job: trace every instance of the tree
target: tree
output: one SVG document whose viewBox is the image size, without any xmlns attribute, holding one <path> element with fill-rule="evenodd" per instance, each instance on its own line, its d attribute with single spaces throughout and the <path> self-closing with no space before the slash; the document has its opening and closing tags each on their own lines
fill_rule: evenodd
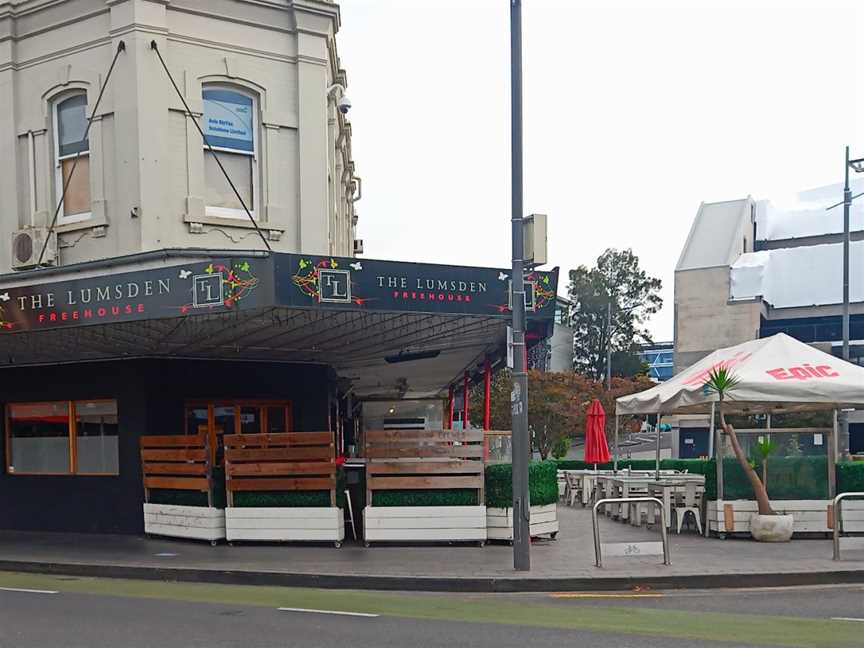
<svg viewBox="0 0 864 648">
<path fill-rule="evenodd" d="M 611 372 L 613 377 L 631 378 L 639 376 L 647 376 L 650 370 L 649 366 L 638 353 L 631 349 L 614 351 L 611 358 Z"/>
<path fill-rule="evenodd" d="M 597 266 L 590 269 L 583 265 L 570 272 L 569 278 L 568 295 L 573 305 L 570 309 L 569 322 L 574 331 L 574 369 L 596 380 L 602 380 L 606 372 L 606 352 L 609 345 L 614 353 L 637 354 L 639 343 L 651 343 L 651 337 L 643 324 L 662 307 L 662 298 L 658 295 L 663 283 L 659 279 L 650 277 L 639 267 L 639 259 L 630 249 L 624 250 L 607 249 L 597 260 Z M 611 303 L 611 328 L 608 324 L 608 310 Z"/>
<path fill-rule="evenodd" d="M 727 422 L 725 415 L 725 402 L 730 394 L 737 386 L 739 381 L 730 370 L 724 367 L 718 367 L 711 370 L 704 384 L 704 388 L 717 394 L 721 425 L 728 436 L 734 453 L 750 484 L 757 502 L 759 515 L 775 515 L 769 499 L 765 485 L 758 475 L 749 461 L 740 444 L 733 425 Z"/>
<path fill-rule="evenodd" d="M 654 383 L 644 376 L 633 379 L 613 378 L 611 391 L 605 389 L 605 384 L 582 375 L 571 373 L 540 372 L 531 370 L 528 375 L 528 415 L 533 451 L 538 452 L 543 459 L 547 458 L 555 446 L 562 444 L 562 440 L 584 436 L 587 408 L 593 398 L 599 398 L 607 414 L 607 438 L 611 435 L 614 424 L 614 401 L 618 397 L 653 387 Z M 510 391 L 512 384 L 512 375 L 506 369 L 493 376 L 490 398 L 490 427 L 496 430 L 511 430 Z M 482 427 L 483 411 L 483 385 L 472 386 L 469 413 L 471 424 Z"/>
</svg>

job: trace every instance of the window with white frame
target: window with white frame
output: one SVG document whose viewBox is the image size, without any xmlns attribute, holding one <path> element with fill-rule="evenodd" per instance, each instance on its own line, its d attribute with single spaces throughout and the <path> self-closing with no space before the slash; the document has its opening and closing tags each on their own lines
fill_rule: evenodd
<svg viewBox="0 0 864 648">
<path fill-rule="evenodd" d="M 206 193 L 205 202 L 207 215 L 240 218 L 247 218 L 243 206 L 216 162 L 216 158 L 207 145 L 212 146 L 218 158 L 248 209 L 254 214 L 256 198 L 257 154 L 257 103 L 255 97 L 238 89 L 222 86 L 208 85 L 203 88 L 203 128 L 207 141 L 204 145 L 204 158 Z"/>
<path fill-rule="evenodd" d="M 85 220 L 91 216 L 90 168 L 89 141 L 85 136 L 87 129 L 87 94 L 79 93 L 54 103 L 54 114 L 55 173 L 56 198 L 58 202 L 63 194 L 63 188 L 68 185 L 58 222 L 63 223 L 75 222 Z"/>
</svg>

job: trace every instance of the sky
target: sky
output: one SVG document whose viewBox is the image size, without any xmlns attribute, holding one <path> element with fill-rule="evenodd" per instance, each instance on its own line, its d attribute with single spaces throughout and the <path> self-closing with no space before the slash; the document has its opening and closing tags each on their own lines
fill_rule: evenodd
<svg viewBox="0 0 864 648">
<path fill-rule="evenodd" d="M 853 157 L 864 156 L 864 136 L 856 118 L 864 94 L 864 81 L 854 62 L 864 54 L 864 2 L 823 0 L 641 2 L 613 0 L 523 0 L 524 213 L 546 213 L 549 220 L 549 266 L 561 266 L 560 294 L 566 294 L 567 272 L 580 265 L 592 266 L 605 248 L 633 249 L 647 273 L 662 279 L 664 308 L 647 323 L 655 340 L 672 340 L 674 269 L 700 203 L 746 197 L 771 199 L 842 180 L 844 146 L 853 146 Z M 510 85 L 509 2 L 505 0 L 341 0 L 342 27 L 336 39 L 342 64 L 347 71 L 353 153 L 364 194 L 356 205 L 366 258 L 502 267 L 510 266 Z"/>
</svg>

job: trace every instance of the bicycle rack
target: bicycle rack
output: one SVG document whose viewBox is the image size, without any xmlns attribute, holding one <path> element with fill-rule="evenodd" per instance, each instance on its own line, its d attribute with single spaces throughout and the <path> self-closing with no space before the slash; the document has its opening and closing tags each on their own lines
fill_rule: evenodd
<svg viewBox="0 0 864 648">
<path fill-rule="evenodd" d="M 601 547 L 597 512 L 599 507 L 605 504 L 628 503 L 648 502 L 656 504 L 660 511 L 661 523 L 661 534 L 664 563 L 664 565 L 670 565 L 671 563 L 668 540 L 668 536 L 666 515 L 662 500 L 655 497 L 640 496 L 640 497 L 613 498 L 601 499 L 596 502 L 592 509 L 592 520 L 595 554 L 595 562 L 597 567 L 602 567 L 602 562 Z M 628 554 L 625 548 L 625 555 L 635 555 L 638 551 Z M 625 543 L 634 547 L 640 543 Z"/>
<path fill-rule="evenodd" d="M 864 498 L 864 492 L 848 492 L 838 494 L 833 501 L 833 560 L 840 561 L 841 539 L 840 535 L 842 526 L 841 503 L 843 499 L 854 497 L 860 497 Z M 864 538 L 851 538 L 850 536 L 849 540 L 858 541 L 853 544 L 863 543 L 861 548 L 864 548 Z"/>
</svg>

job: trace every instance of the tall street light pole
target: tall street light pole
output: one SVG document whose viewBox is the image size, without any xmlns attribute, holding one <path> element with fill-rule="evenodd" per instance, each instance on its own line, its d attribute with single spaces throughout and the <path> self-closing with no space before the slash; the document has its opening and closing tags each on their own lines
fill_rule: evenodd
<svg viewBox="0 0 864 648">
<path fill-rule="evenodd" d="M 849 177 L 850 169 L 860 173 L 864 170 L 864 158 L 850 160 L 848 145 L 845 150 L 843 210 L 844 214 L 843 245 L 843 296 L 842 319 L 842 356 L 845 361 L 850 361 L 850 217 L 850 213 L 853 200 L 860 196 L 853 196 L 850 188 Z M 840 426 L 839 450 L 843 459 L 848 459 L 850 442 L 848 413 L 842 412 L 839 422 Z"/>
<path fill-rule="evenodd" d="M 843 207 L 844 215 L 843 246 L 843 300 L 842 323 L 842 334 L 843 338 L 842 355 L 847 362 L 850 358 L 849 348 L 850 326 L 849 270 L 850 234 L 850 211 L 852 203 L 852 195 L 849 183 L 849 172 L 850 168 L 849 147 L 845 147 L 845 163 L 844 170 L 845 174 Z"/>
<path fill-rule="evenodd" d="M 518 571 L 530 571 L 530 509 L 528 479 L 528 467 L 530 452 L 527 410 L 527 393 L 528 389 L 525 346 L 525 299 L 523 269 L 523 170 L 522 147 L 522 77 L 521 0 L 510 0 L 511 54 L 511 169 L 512 213 L 511 218 L 512 240 L 512 338 L 514 366 L 511 399 L 512 427 L 513 551 L 514 569 Z"/>
<path fill-rule="evenodd" d="M 612 301 L 610 299 L 607 305 L 607 326 L 606 361 L 606 385 L 607 391 L 611 391 L 611 382 L 612 346 Z"/>
</svg>

